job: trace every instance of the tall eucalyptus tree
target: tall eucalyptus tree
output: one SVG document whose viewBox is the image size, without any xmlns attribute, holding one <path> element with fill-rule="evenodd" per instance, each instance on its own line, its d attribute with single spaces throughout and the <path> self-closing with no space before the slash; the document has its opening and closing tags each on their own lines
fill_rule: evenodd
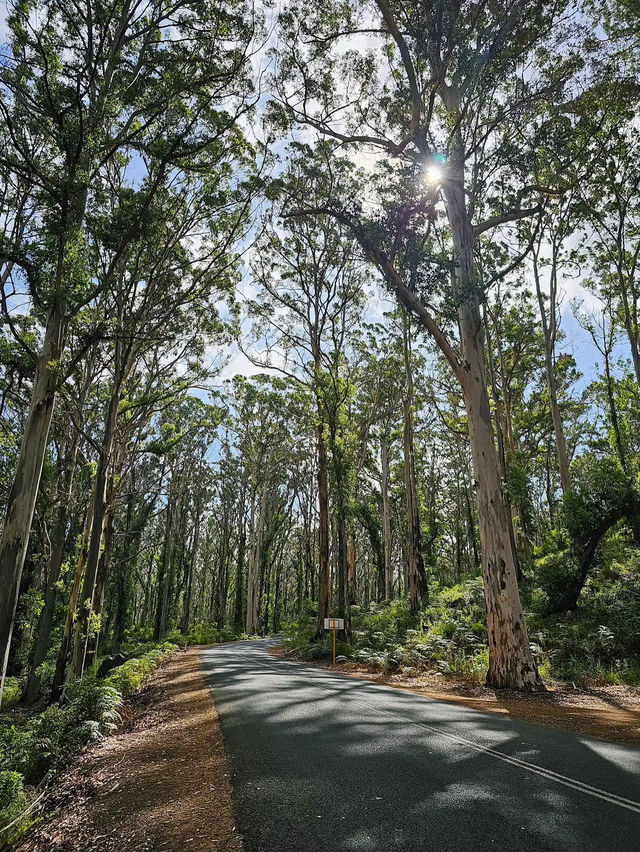
<svg viewBox="0 0 640 852">
<path fill-rule="evenodd" d="M 22 180 L 37 203 L 38 212 L 25 227 L 5 228 L 0 247 L 3 280 L 7 273 L 31 299 L 42 329 L 41 341 L 31 352 L 36 367 L 30 404 L 0 543 L 0 659 L 4 678 L 20 582 L 56 394 L 69 369 L 65 356 L 70 321 L 97 296 L 90 241 L 84 227 L 88 216 L 109 193 L 114 170 L 127 160 L 133 183 L 141 188 L 136 205 L 123 217 L 108 269 L 100 280 L 110 281 L 159 187 L 182 169 L 209 169 L 228 174 L 231 163 L 247 150 L 237 130 L 238 119 L 250 107 L 249 54 L 254 22 L 243 5 L 189 0 L 140 2 L 91 0 L 83 5 L 45 1 L 37 4 L 17 1 L 9 12 L 10 56 L 4 59 L 0 79 L 0 113 L 6 128 L 0 166 L 17 181 Z"/>
<path fill-rule="evenodd" d="M 317 495 L 319 511 L 318 544 L 318 632 L 324 631 L 324 620 L 329 614 L 330 588 L 330 528 L 328 443 L 337 436 L 339 410 L 344 400 L 339 371 L 348 336 L 358 318 L 362 299 L 363 277 L 353 253 L 353 239 L 328 216 L 315 221 L 286 219 L 281 230 L 272 226 L 267 229 L 259 245 L 259 255 L 254 266 L 254 274 L 260 289 L 251 309 L 257 320 L 257 329 L 266 342 L 267 352 L 261 363 L 283 372 L 311 389 L 316 406 L 317 480 Z M 346 545 L 341 547 L 339 593 L 341 615 L 346 615 L 347 598 Z"/>
<path fill-rule="evenodd" d="M 378 161 L 399 183 L 401 175 L 413 177 L 404 187 L 402 227 L 405 233 L 429 207 L 431 221 L 437 227 L 442 202 L 448 231 L 452 286 L 447 297 L 449 320 L 439 320 L 430 301 L 412 290 L 400 264 L 394 263 L 397 243 L 405 234 L 374 234 L 359 225 L 355 198 L 345 199 L 345 188 L 335 185 L 322 210 L 302 203 L 308 214 L 333 214 L 355 226 L 365 252 L 403 302 L 432 334 L 462 388 L 466 407 L 478 502 L 490 647 L 489 684 L 535 690 L 541 686 L 529 645 L 516 579 L 516 563 L 491 420 L 485 365 L 481 303 L 491 279 L 481 280 L 476 260 L 478 244 L 503 226 L 529 217 L 539 210 L 541 195 L 562 190 L 561 181 L 554 181 L 552 168 L 560 175 L 565 164 L 557 156 L 542 175 L 532 169 L 531 151 L 539 148 L 556 117 L 545 112 L 551 96 L 561 103 L 568 96 L 564 86 L 580 59 L 581 44 L 570 38 L 563 3 L 520 0 L 508 5 L 490 0 L 481 3 L 413 2 L 408 4 L 389 0 L 373 0 L 363 3 L 328 3 L 312 11 L 292 1 L 280 16 L 283 53 L 280 68 L 280 93 L 272 113 L 287 126 L 301 124 Z M 345 50 L 345 44 L 359 33 L 358 49 Z M 447 330 L 454 322 L 460 334 L 456 345 Z M 528 133 L 522 134 L 523 120 L 529 121 Z"/>
</svg>

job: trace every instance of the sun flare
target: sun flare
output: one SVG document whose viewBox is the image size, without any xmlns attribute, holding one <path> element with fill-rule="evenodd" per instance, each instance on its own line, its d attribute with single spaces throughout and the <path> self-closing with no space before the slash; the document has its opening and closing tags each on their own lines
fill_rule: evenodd
<svg viewBox="0 0 640 852">
<path fill-rule="evenodd" d="M 430 164 L 426 170 L 426 178 L 428 183 L 432 185 L 436 185 L 442 182 L 443 174 L 442 168 L 436 164 Z"/>
</svg>

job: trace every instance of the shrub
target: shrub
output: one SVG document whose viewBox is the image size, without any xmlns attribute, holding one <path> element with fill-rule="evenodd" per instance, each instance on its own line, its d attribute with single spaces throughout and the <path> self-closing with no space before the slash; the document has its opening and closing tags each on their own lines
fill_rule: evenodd
<svg viewBox="0 0 640 852">
<path fill-rule="evenodd" d="M 3 766 L 21 773 L 28 784 L 37 784 L 57 763 L 62 751 L 62 740 L 66 722 L 66 712 L 57 705 L 53 705 L 31 719 L 20 730 L 13 726 L 0 728 L 0 754 Z"/>
<path fill-rule="evenodd" d="M 21 815 L 28 805 L 28 801 L 24 789 L 24 778 L 19 772 L 11 770 L 0 770 L 0 845 L 8 844 L 17 839 L 25 821 L 20 821 L 14 826 L 10 836 L 5 835 L 4 828 L 12 823 Z"/>
<path fill-rule="evenodd" d="M 332 636 L 328 635 L 323 638 L 303 645 L 300 650 L 300 655 L 302 659 L 307 660 L 331 659 L 333 652 L 333 643 Z M 350 644 L 340 641 L 336 641 L 336 656 L 341 655 L 348 656 L 351 650 Z"/>
<path fill-rule="evenodd" d="M 75 686 L 70 703 L 66 711 L 67 718 L 66 726 L 71 738 L 77 741 L 79 747 L 102 734 L 106 734 L 116 729 L 121 720 L 120 711 L 125 693 L 110 683 L 108 677 L 104 682 L 86 677 Z M 77 728 L 87 722 L 92 723 L 79 734 Z"/>
<path fill-rule="evenodd" d="M 15 704 L 19 701 L 21 694 L 21 690 L 18 679 L 14 677 L 6 677 L 2 698 L 2 704 L 4 709 Z"/>
<path fill-rule="evenodd" d="M 0 831 L 24 809 L 26 802 L 23 785 L 37 785 L 49 774 L 55 774 L 68 763 L 85 745 L 112 732 L 121 721 L 120 711 L 125 697 L 140 687 L 145 678 L 154 671 L 167 656 L 178 650 L 178 646 L 167 641 L 158 647 L 145 643 L 132 647 L 139 655 L 128 660 L 122 665 L 112 670 L 104 681 L 95 677 L 95 669 L 74 685 L 68 703 L 62 708 L 57 703 L 30 719 L 19 729 L 12 725 L 0 727 L 0 762 L 5 769 L 0 774 Z M 7 842 L 7 838 L 0 835 L 1 842 Z"/>
<path fill-rule="evenodd" d="M 551 530 L 546 540 L 542 546 L 535 549 L 535 577 L 546 597 L 547 607 L 552 606 L 563 597 L 567 588 L 575 583 L 579 576 L 579 566 L 567 530 Z"/>
<path fill-rule="evenodd" d="M 245 634 L 240 634 L 236 632 L 233 628 L 229 627 L 223 627 L 219 634 L 219 641 L 224 642 L 230 642 L 238 640 L 240 638 L 250 638 Z M 200 644 L 205 644 L 203 643 L 197 643 Z"/>
<path fill-rule="evenodd" d="M 160 646 L 152 648 L 139 656 L 130 659 L 110 672 L 104 681 L 104 685 L 114 690 L 122 697 L 126 697 L 139 689 L 143 682 L 161 663 L 166 657 L 179 649 L 177 645 L 167 641 Z"/>
<path fill-rule="evenodd" d="M 215 624 L 211 622 L 200 622 L 191 626 L 186 638 L 188 645 L 207 645 L 214 644 L 220 641 L 221 636 Z"/>
<path fill-rule="evenodd" d="M 433 591 L 430 607 L 419 617 L 412 616 L 407 599 L 371 604 L 367 607 L 352 607 L 352 644 L 338 642 L 337 654 L 365 664 L 374 670 L 394 672 L 407 667 L 415 670 L 436 669 L 448 673 L 464 673 L 473 677 L 484 677 L 487 666 L 486 629 L 484 622 L 484 596 L 481 578 L 474 577 L 452 588 Z M 315 612 L 309 611 L 289 627 L 288 647 L 298 652 L 301 658 L 311 660 L 332 658 L 332 640 L 330 636 L 317 638 Z"/>
<path fill-rule="evenodd" d="M 30 719 L 19 729 L 12 725 L 0 728 L 0 759 L 3 765 L 22 774 L 27 784 L 38 784 L 47 773 L 57 771 L 89 742 L 113 731 L 119 723 L 123 697 L 139 686 L 146 675 L 155 669 L 166 656 L 176 650 L 176 646 L 166 644 L 148 652 L 142 658 L 130 660 L 112 671 L 106 680 L 99 680 L 89 674 L 74 685 L 68 704 L 62 707 L 56 703 Z"/>
</svg>

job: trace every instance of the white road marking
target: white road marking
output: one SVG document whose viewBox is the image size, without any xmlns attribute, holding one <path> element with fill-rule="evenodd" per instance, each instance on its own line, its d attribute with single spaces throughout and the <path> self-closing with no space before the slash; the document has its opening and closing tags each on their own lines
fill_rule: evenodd
<svg viewBox="0 0 640 852">
<path fill-rule="evenodd" d="M 556 772 L 509 755 L 490 747 L 481 745 L 458 735 L 446 732 L 436 727 L 395 712 L 376 710 L 397 719 L 399 715 L 411 724 L 418 725 L 440 736 L 471 748 L 478 752 L 487 754 L 497 759 L 541 776 L 549 780 L 631 811 L 640 814 L 640 803 L 617 795 Z M 276 665 L 250 658 L 250 662 L 275 671 L 283 662 L 315 673 L 324 671 L 304 666 L 291 661 L 280 660 Z M 360 684 L 376 688 L 382 691 L 387 692 L 394 688 L 359 680 Z M 349 700 L 371 710 L 371 706 L 351 697 Z M 324 686 L 339 694 L 341 690 L 333 689 L 325 683 Z M 332 673 L 322 672 L 325 676 Z M 354 685 L 359 682 L 355 679 Z"/>
<path fill-rule="evenodd" d="M 435 727 L 422 722 L 413 722 L 416 724 L 444 737 L 472 748 L 477 751 L 488 754 L 498 759 L 542 776 L 555 782 L 640 814 L 640 803 L 617 795 L 545 768 L 511 756 L 492 748 L 475 743 L 463 737 L 445 732 Z"/>
</svg>

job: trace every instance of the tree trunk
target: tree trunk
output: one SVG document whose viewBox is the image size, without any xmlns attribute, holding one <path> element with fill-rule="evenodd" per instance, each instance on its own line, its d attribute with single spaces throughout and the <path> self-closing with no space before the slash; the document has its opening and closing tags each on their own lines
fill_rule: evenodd
<svg viewBox="0 0 640 852">
<path fill-rule="evenodd" d="M 247 588 L 247 601 L 246 634 L 255 635 L 259 630 L 260 570 L 261 566 L 262 544 L 263 532 L 269 479 L 265 478 L 259 501 L 257 513 L 252 531 L 252 542 L 248 569 Z"/>
<path fill-rule="evenodd" d="M 167 614 L 173 554 L 173 539 L 174 517 L 176 513 L 175 501 L 174 484 L 172 479 L 166 511 L 165 528 L 161 564 L 158 576 L 158 598 L 156 604 L 156 610 L 154 628 L 154 641 L 158 641 L 166 634 Z"/>
<path fill-rule="evenodd" d="M 114 441 L 120 395 L 121 381 L 117 380 L 111 394 L 105 424 L 102 445 L 98 461 L 94 486 L 94 515 L 81 600 L 81 608 L 76 623 L 74 636 L 73 655 L 69 676 L 70 682 L 82 677 L 85 652 L 91 614 L 94 608 L 94 596 L 107 504 L 107 474 Z"/>
<path fill-rule="evenodd" d="M 330 583 L 329 548 L 329 498 L 328 487 L 327 454 L 322 422 L 319 422 L 317 429 L 317 443 L 318 465 L 317 475 L 318 485 L 319 521 L 318 534 L 318 558 L 319 562 L 318 577 L 318 612 L 317 625 L 318 633 L 324 633 L 324 619 L 329 616 Z"/>
<path fill-rule="evenodd" d="M 483 334 L 473 253 L 474 237 L 465 204 L 463 175 L 464 171 L 463 146 L 460 139 L 451 161 L 451 175 L 444 188 L 456 259 L 456 282 L 459 298 L 458 316 L 464 371 L 461 381 L 467 414 L 478 505 L 478 514 L 483 557 L 483 573 L 489 644 L 489 665 L 487 684 L 494 687 L 527 690 L 540 690 L 541 684 L 530 647 L 517 585 L 515 557 L 510 534 L 510 520 L 505 501 L 499 463 L 494 441 L 485 369 Z"/>
<path fill-rule="evenodd" d="M 313 561 L 313 534 L 311 514 L 311 507 L 305 502 L 303 512 L 304 578 L 304 596 L 312 601 L 315 601 L 315 571 Z M 300 614 L 302 614 L 302 603 L 301 601 Z"/>
<path fill-rule="evenodd" d="M 459 314 L 464 356 L 467 372 L 465 387 L 465 398 L 477 492 L 479 525 L 483 552 L 483 573 L 489 637 L 489 669 L 486 683 L 497 688 L 539 689 L 540 683 L 530 647 L 518 591 L 516 567 L 510 532 L 511 521 L 506 506 L 492 428 L 488 396 L 484 376 L 484 361 L 478 301 L 469 300 L 460 307 Z"/>
<path fill-rule="evenodd" d="M 357 604 L 356 571 L 356 556 L 355 535 L 352 529 L 349 538 L 349 567 L 348 586 L 349 596 L 348 601 L 351 606 Z"/>
<path fill-rule="evenodd" d="M 610 362 L 611 350 L 605 342 L 603 346 L 607 400 L 608 400 L 609 410 L 616 450 L 621 466 L 625 474 L 629 475 L 628 463 L 620 426 L 617 410 L 616 402 L 613 390 L 613 380 Z"/>
<path fill-rule="evenodd" d="M 61 697 L 65 682 L 65 675 L 70 648 L 73 635 L 73 629 L 82 580 L 83 576 L 93 521 L 94 511 L 94 495 L 92 494 L 85 521 L 85 526 L 80 551 L 76 565 L 70 599 L 67 611 L 62 641 L 58 656 L 50 697 L 51 702 L 57 701 Z"/>
<path fill-rule="evenodd" d="M 199 501 L 197 501 L 195 508 L 195 522 L 193 539 L 191 551 L 188 559 L 187 578 L 183 609 L 181 629 L 183 634 L 188 634 L 191 616 L 191 608 L 193 584 L 193 578 L 196 562 L 199 544 L 200 530 L 200 517 L 201 513 Z"/>
<path fill-rule="evenodd" d="M 214 585 L 213 620 L 218 628 L 221 629 L 223 625 L 224 615 L 226 604 L 226 576 L 228 572 L 228 567 L 230 554 L 229 529 L 227 507 L 223 506 L 223 522 L 220 532 L 220 541 L 218 550 L 219 554 L 219 564 L 216 581 Z"/>
<path fill-rule="evenodd" d="M 540 313 L 544 344 L 545 365 L 551 412 L 562 489 L 565 494 L 571 489 L 571 480 L 568 453 L 562 419 L 558 403 L 557 384 L 555 372 L 554 353 L 557 330 L 556 311 L 556 262 L 554 245 L 553 252 L 554 256 L 551 274 L 552 279 L 550 290 L 549 316 L 548 320 L 540 281 L 537 252 L 533 252 L 533 267 L 536 290 Z"/>
<path fill-rule="evenodd" d="M 241 630 L 243 623 L 243 604 L 244 596 L 243 592 L 244 580 L 244 568 L 246 541 L 246 522 L 244 514 L 244 505 L 242 505 L 242 518 L 239 536 L 237 558 L 234 615 L 234 624 L 237 631 Z"/>
<path fill-rule="evenodd" d="M 471 500 L 469 496 L 467 477 L 465 475 L 464 490 L 467 522 L 468 534 L 472 547 L 473 561 L 473 566 L 476 570 L 481 564 L 476 541 L 476 533 Z"/>
<path fill-rule="evenodd" d="M 127 570 L 131 568 L 134 562 L 132 555 L 137 549 L 137 543 L 133 544 L 135 535 L 132 530 L 133 502 L 133 491 L 131 491 L 127 503 L 126 521 L 124 533 L 124 540 L 121 553 L 115 567 L 115 606 L 113 623 L 112 649 L 114 654 L 119 653 L 125 634 L 125 626 L 127 615 Z"/>
<path fill-rule="evenodd" d="M 344 636 L 347 641 L 350 641 L 351 631 L 351 621 L 349 579 L 347 528 L 345 516 L 344 506 L 342 505 L 338 508 L 337 529 L 337 535 L 338 545 L 337 549 L 338 567 L 338 614 L 344 618 Z"/>
<path fill-rule="evenodd" d="M 389 503 L 389 484 L 390 480 L 389 459 L 389 450 L 387 437 L 383 436 L 381 443 L 381 454 L 382 476 L 381 483 L 382 505 L 382 526 L 384 546 L 384 562 L 385 596 L 385 600 L 391 600 L 393 595 L 392 541 L 391 536 L 390 508 Z"/>
<path fill-rule="evenodd" d="M 263 635 L 268 635 L 268 629 L 270 609 L 271 577 L 271 560 L 267 558 L 264 573 L 264 583 L 259 596 L 260 600 L 264 600 L 264 610 L 262 614 L 263 620 L 263 626 L 262 631 Z"/>
<path fill-rule="evenodd" d="M 43 464 L 54 404 L 57 378 L 55 365 L 59 363 L 62 351 L 65 331 L 65 303 L 57 302 L 48 314 L 43 344 L 36 367 L 30 408 L 23 434 L 15 475 L 9 495 L 4 525 L 0 542 L 0 675 L 0 706 L 4 686 L 19 591 Z"/>
<path fill-rule="evenodd" d="M 495 421 L 498 456 L 503 483 L 507 482 L 507 455 L 505 449 L 505 432 L 509 431 L 506 425 L 507 418 L 505 410 L 506 406 L 498 390 L 496 373 L 493 354 L 493 343 L 485 311 L 484 317 L 488 351 L 487 356 L 487 361 L 495 409 Z M 509 494 L 504 490 L 505 505 L 510 519 L 509 529 L 512 549 L 514 556 L 517 581 L 521 582 L 522 574 L 516 543 L 516 532 L 514 526 L 514 513 Z M 502 357 L 502 345 L 498 344 L 499 352 Z"/>
<path fill-rule="evenodd" d="M 113 520 L 113 511 L 110 505 L 105 513 L 103 534 L 104 538 L 104 546 L 100 556 L 96 579 L 93 608 L 93 612 L 96 616 L 101 617 L 103 608 L 106 585 L 110 570 L 113 550 L 114 533 Z M 85 650 L 82 662 L 82 672 L 93 664 L 98 652 L 100 636 L 106 633 L 101 623 L 94 637 L 85 637 Z"/>
<path fill-rule="evenodd" d="M 348 584 L 349 580 L 347 534 L 347 502 L 345 493 L 344 470 L 344 457 L 337 445 L 337 436 L 335 430 L 332 430 L 331 437 L 333 467 L 335 479 L 334 512 L 335 536 L 336 546 L 335 555 L 337 572 L 337 601 L 338 615 L 344 619 L 344 634 L 348 641 L 351 634 L 351 625 Z"/>
<path fill-rule="evenodd" d="M 28 703 L 36 701 L 40 695 L 41 683 L 36 671 L 44 661 L 48 650 L 57 596 L 57 585 L 59 578 L 67 541 L 67 528 L 74 476 L 78 450 L 79 440 L 77 432 L 72 441 L 65 463 L 64 485 L 61 491 L 51 552 L 44 603 L 40 617 L 35 645 L 28 678 L 22 697 L 23 702 Z"/>
<path fill-rule="evenodd" d="M 118 562 L 116 580 L 116 605 L 113 626 L 113 647 L 114 653 L 119 652 L 121 646 L 124 641 L 130 603 L 130 593 L 127 580 L 137 561 L 142 536 L 149 519 L 158 499 L 157 495 L 153 495 L 140 511 L 132 527 L 129 510 L 133 511 L 132 505 L 128 505 L 127 536 L 122 556 Z"/>
<path fill-rule="evenodd" d="M 624 238 L 621 239 L 622 231 L 618 229 L 617 248 L 618 260 L 616 265 L 623 311 L 623 320 L 631 350 L 633 366 L 637 382 L 640 386 L 640 346 L 637 310 L 637 290 L 632 271 L 628 282 L 623 266 L 627 256 L 624 244 Z"/>
<path fill-rule="evenodd" d="M 273 633 L 275 634 L 279 631 L 280 611 L 281 576 L 281 563 L 279 559 L 275 566 L 274 587 L 275 585 L 274 596 L 273 621 Z"/>
<path fill-rule="evenodd" d="M 403 350 L 404 354 L 406 387 L 403 408 L 404 461 L 407 522 L 407 550 L 410 611 L 415 614 L 419 612 L 428 599 L 428 587 L 422 552 L 419 510 L 416 485 L 413 438 L 413 379 L 411 361 L 409 324 L 406 312 L 403 310 Z"/>
</svg>

